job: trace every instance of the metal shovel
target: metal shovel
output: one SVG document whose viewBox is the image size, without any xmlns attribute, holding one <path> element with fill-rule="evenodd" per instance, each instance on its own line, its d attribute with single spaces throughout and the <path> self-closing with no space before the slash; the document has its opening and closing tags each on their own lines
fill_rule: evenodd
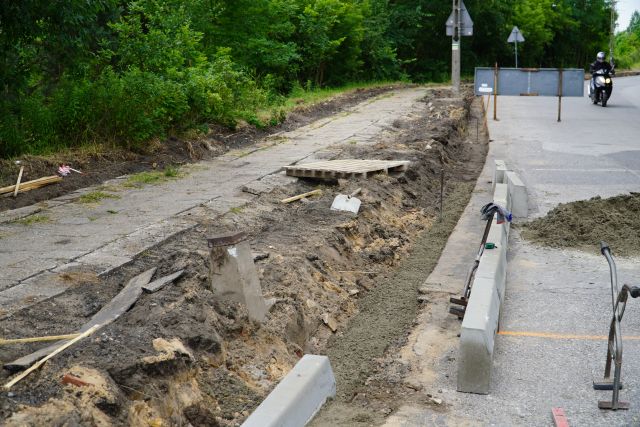
<svg viewBox="0 0 640 427">
<path fill-rule="evenodd" d="M 331 206 L 331 210 L 344 211 L 352 212 L 357 214 L 359 210 L 361 204 L 361 200 L 353 196 L 355 196 L 361 192 L 361 188 L 358 188 L 353 192 L 349 195 L 340 194 L 336 196 Z"/>
</svg>

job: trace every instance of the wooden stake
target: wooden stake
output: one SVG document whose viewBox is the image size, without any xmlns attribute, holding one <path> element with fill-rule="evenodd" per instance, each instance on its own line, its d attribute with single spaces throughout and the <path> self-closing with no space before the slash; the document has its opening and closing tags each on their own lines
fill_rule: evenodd
<svg viewBox="0 0 640 427">
<path fill-rule="evenodd" d="M 497 117 L 497 98 L 498 92 L 498 64 L 496 61 L 494 71 L 494 90 L 493 92 L 494 96 L 493 115 L 493 119 L 494 121 L 498 120 Z"/>
<path fill-rule="evenodd" d="M 444 167 L 444 163 L 442 163 L 441 166 L 440 187 L 440 219 L 442 222 L 443 218 L 443 210 L 444 182 L 444 178 L 445 172 Z"/>
<path fill-rule="evenodd" d="M 39 188 L 43 186 L 62 181 L 62 177 L 55 175 L 53 176 L 45 177 L 37 179 L 32 181 L 28 181 L 20 184 L 19 192 L 24 192 L 29 191 L 33 189 Z M 0 194 L 11 193 L 15 192 L 15 184 L 10 186 L 0 188 Z M 5 195 L 9 196 L 12 194 L 7 194 Z"/>
<path fill-rule="evenodd" d="M 0 345 L 5 345 L 16 344 L 37 342 L 50 341 L 54 341 L 71 339 L 75 338 L 81 334 L 76 333 L 76 334 L 59 335 L 51 336 L 33 337 L 29 338 L 7 339 L 0 339 Z"/>
<path fill-rule="evenodd" d="M 37 369 L 41 366 L 47 361 L 82 339 L 90 335 L 101 327 L 103 325 L 95 325 L 89 329 L 63 345 L 42 359 L 37 362 L 31 367 L 15 377 L 10 381 L 3 386 L 4 390 L 8 390 L 14 385 L 23 379 L 27 376 L 32 372 Z"/>
<path fill-rule="evenodd" d="M 288 203 L 299 200 L 306 197 L 315 195 L 319 195 L 322 194 L 322 190 L 318 189 L 308 192 L 295 196 L 281 200 L 281 203 Z"/>
<path fill-rule="evenodd" d="M 21 166 L 15 187 L 15 189 L 13 195 L 14 199 L 17 195 L 19 190 L 20 182 L 21 184 L 22 175 L 24 170 L 24 166 Z"/>
<path fill-rule="evenodd" d="M 559 74 L 558 95 L 558 113 L 557 122 L 561 122 L 561 103 L 562 99 L 563 83 L 563 70 L 561 67 L 559 70 Z"/>
</svg>

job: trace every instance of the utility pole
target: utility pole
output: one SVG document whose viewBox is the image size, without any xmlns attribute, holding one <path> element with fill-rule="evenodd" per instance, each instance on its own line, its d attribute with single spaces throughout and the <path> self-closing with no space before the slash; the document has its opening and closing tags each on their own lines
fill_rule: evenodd
<svg viewBox="0 0 640 427">
<path fill-rule="evenodd" d="M 460 14 L 460 4 L 461 0 L 453 0 L 452 12 L 453 16 L 453 33 L 451 50 L 452 48 L 452 71 L 451 78 L 453 91 L 459 94 L 460 86 Z"/>
<path fill-rule="evenodd" d="M 446 23 L 446 35 L 452 37 L 452 70 L 451 74 L 452 88 L 455 93 L 459 93 L 460 87 L 460 70 L 461 66 L 460 53 L 460 44 L 462 36 L 469 36 L 473 35 L 473 22 L 464 4 L 463 0 L 452 0 L 452 12 Z"/>
</svg>

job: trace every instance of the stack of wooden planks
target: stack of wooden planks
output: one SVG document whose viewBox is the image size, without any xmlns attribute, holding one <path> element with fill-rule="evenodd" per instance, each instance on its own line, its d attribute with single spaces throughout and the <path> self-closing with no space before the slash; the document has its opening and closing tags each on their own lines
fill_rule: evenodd
<svg viewBox="0 0 640 427">
<path fill-rule="evenodd" d="M 288 176 L 325 179 L 334 180 L 338 179 L 359 178 L 357 177 L 367 178 L 371 175 L 377 173 L 403 172 L 407 170 L 411 161 L 364 160 L 354 159 L 342 159 L 300 164 L 292 166 L 285 166 L 284 168 Z"/>
<path fill-rule="evenodd" d="M 62 181 L 62 177 L 55 175 L 53 176 L 45 177 L 30 181 L 20 183 L 18 189 L 18 193 L 24 192 L 39 188 L 44 186 Z M 13 195 L 16 189 L 16 185 L 9 186 L 0 188 L 0 195 L 4 197 Z"/>
</svg>

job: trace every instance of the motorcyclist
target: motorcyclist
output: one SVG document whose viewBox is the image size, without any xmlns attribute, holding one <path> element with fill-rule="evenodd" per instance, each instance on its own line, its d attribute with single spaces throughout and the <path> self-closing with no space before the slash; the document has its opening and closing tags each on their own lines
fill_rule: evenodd
<svg viewBox="0 0 640 427">
<path fill-rule="evenodd" d="M 613 74 L 613 69 L 612 65 L 607 62 L 605 62 L 605 58 L 606 54 L 602 51 L 597 53 L 596 61 L 590 64 L 590 74 L 592 75 L 591 84 L 591 89 L 595 91 L 595 84 L 593 76 L 594 73 L 601 70 L 608 74 Z"/>
<path fill-rule="evenodd" d="M 597 71 L 602 70 L 603 70 L 607 73 L 611 73 L 612 69 L 612 65 L 606 62 L 605 61 L 605 56 L 606 56 L 604 52 L 598 52 L 596 59 L 596 61 L 591 64 L 590 65 L 590 73 L 593 74 Z"/>
</svg>

